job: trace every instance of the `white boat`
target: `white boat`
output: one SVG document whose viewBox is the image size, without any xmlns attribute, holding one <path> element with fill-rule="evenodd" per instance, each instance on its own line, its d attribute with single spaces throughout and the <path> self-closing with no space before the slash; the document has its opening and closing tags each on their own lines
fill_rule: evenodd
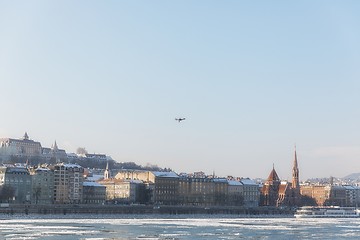
<svg viewBox="0 0 360 240">
<path fill-rule="evenodd" d="M 323 206 L 319 207 L 311 206 L 304 206 L 306 207 L 301 207 L 297 209 L 294 215 L 297 218 L 353 218 L 360 217 L 360 210 L 353 207 L 349 207 L 329 206 Z"/>
</svg>

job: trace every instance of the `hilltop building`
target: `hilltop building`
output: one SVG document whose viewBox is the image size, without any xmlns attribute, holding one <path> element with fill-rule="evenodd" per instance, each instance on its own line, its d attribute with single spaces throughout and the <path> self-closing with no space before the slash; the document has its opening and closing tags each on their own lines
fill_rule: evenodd
<svg viewBox="0 0 360 240">
<path fill-rule="evenodd" d="M 40 156 L 42 153 L 42 147 L 40 143 L 30 139 L 29 138 L 28 133 L 27 135 L 26 131 L 22 139 L 5 138 L 1 138 L 0 141 L 0 155 L 5 156 L 29 157 Z"/>
<path fill-rule="evenodd" d="M 59 163 L 64 161 L 67 160 L 68 157 L 66 151 L 62 149 L 59 149 L 56 141 L 55 141 L 51 148 L 42 148 L 42 157 L 48 159 L 48 160 L 53 159 L 54 159 L 56 163 Z"/>
<path fill-rule="evenodd" d="M 85 159 L 91 159 L 99 161 L 105 161 L 112 160 L 112 158 L 111 157 L 106 155 L 107 154 L 99 154 L 93 153 L 95 154 L 84 153 L 80 153 L 82 154 L 77 154 L 76 153 L 77 157 Z"/>
</svg>

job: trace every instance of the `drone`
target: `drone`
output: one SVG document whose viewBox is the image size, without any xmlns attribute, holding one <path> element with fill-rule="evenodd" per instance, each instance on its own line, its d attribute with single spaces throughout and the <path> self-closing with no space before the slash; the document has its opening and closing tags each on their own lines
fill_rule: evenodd
<svg viewBox="0 0 360 240">
<path fill-rule="evenodd" d="M 186 119 L 184 118 L 175 118 L 176 121 L 180 122 Z"/>
</svg>

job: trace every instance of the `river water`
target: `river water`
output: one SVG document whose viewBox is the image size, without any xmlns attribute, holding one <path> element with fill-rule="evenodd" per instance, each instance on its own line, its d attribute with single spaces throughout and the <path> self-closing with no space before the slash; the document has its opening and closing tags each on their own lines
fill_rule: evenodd
<svg viewBox="0 0 360 240">
<path fill-rule="evenodd" d="M 255 218 L 237 217 L 230 215 L 215 216 L 183 215 L 121 215 L 99 216 L 86 215 L 64 216 L 50 215 L 42 216 L 14 216 L 0 215 L 0 239 L 12 240 L 29 239 L 60 240 L 74 239 L 85 240 L 118 240 L 133 239 L 150 240 L 162 239 L 167 240 L 210 239 L 252 239 L 256 240 L 269 239 L 283 240 L 308 239 L 360 239 L 360 219 L 309 219 L 281 218 Z"/>
</svg>

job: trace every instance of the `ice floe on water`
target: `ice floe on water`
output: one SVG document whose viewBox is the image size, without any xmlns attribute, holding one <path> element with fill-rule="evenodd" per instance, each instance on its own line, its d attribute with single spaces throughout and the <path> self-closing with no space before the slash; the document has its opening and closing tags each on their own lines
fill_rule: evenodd
<svg viewBox="0 0 360 240">
<path fill-rule="evenodd" d="M 63 217 L 47 215 L 45 219 L 40 216 L 35 216 L 24 218 L 18 216 L 13 218 L 7 217 L 0 220 L 0 239 L 13 240 L 28 239 L 57 240 L 77 239 L 82 240 L 117 240 L 136 239 L 147 240 L 158 239 L 162 240 L 213 239 L 286 239 L 290 239 L 294 240 L 299 239 L 360 239 L 360 219 L 311 219 L 279 218 L 238 218 L 222 216 L 201 217 L 194 215 L 189 216 L 185 215 L 178 216 L 166 215 L 159 216 L 149 215 L 145 216 L 135 215 L 120 215 L 102 218 L 89 215 L 83 215 L 72 218 L 71 216 Z"/>
</svg>

